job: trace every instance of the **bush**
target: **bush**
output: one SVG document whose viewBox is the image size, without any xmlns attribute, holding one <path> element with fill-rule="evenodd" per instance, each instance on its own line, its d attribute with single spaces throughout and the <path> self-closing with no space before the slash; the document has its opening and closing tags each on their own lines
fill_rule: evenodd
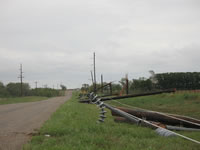
<svg viewBox="0 0 200 150">
<path fill-rule="evenodd" d="M 49 97 L 60 96 L 60 94 L 59 90 L 52 89 L 48 88 L 35 88 L 37 89 L 32 89 L 31 92 L 32 95 L 37 96 L 42 96 Z"/>
<path fill-rule="evenodd" d="M 49 97 L 60 96 L 62 93 L 58 90 L 48 88 L 44 88 L 30 89 L 30 87 L 28 83 L 23 83 L 22 86 L 22 96 L 40 96 Z M 4 85 L 1 81 L 0 84 L 0 97 L 17 97 L 21 96 L 21 83 L 10 83 L 5 86 Z"/>
<path fill-rule="evenodd" d="M 21 83 L 9 83 L 6 87 L 6 89 L 8 92 L 10 96 L 21 96 Z M 30 94 L 30 87 L 28 83 L 23 83 L 22 86 L 22 95 L 25 96 L 29 96 Z"/>
<path fill-rule="evenodd" d="M 8 90 L 7 92 L 6 88 L 2 82 L 0 82 L 0 97 L 8 97 L 9 95 Z"/>
</svg>

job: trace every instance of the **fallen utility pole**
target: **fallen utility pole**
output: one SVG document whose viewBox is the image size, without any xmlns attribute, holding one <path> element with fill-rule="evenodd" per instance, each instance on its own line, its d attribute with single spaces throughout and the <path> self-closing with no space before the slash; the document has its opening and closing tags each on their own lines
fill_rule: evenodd
<svg viewBox="0 0 200 150">
<path fill-rule="evenodd" d="M 109 98 L 111 97 L 106 98 L 102 98 L 101 101 L 115 100 L 119 99 L 130 98 L 135 97 L 146 96 L 159 94 L 166 93 L 171 93 L 176 91 L 174 89 L 170 90 L 172 89 L 168 90 L 166 90 L 154 92 L 142 93 L 138 94 L 134 94 L 122 96 L 113 97 Z"/>
<path fill-rule="evenodd" d="M 163 123 L 163 124 L 176 125 L 187 127 L 200 129 L 200 124 L 193 122 L 178 118 L 162 113 L 154 111 L 148 111 L 132 109 L 125 108 L 121 107 L 117 107 L 117 109 L 119 109 L 127 113 L 135 116 L 141 118 L 145 118 L 146 120 L 157 121 Z M 112 111 L 112 115 L 114 116 L 118 116 L 120 115 Z"/>
<path fill-rule="evenodd" d="M 181 119 L 195 123 L 200 124 L 200 120 L 198 120 L 198 119 L 186 116 L 174 114 L 168 113 L 163 113 L 169 116 L 174 117 L 180 119 Z M 156 112 L 156 111 L 149 110 L 136 107 L 135 107 L 128 105 L 122 103 L 118 101 L 114 101 L 120 104 L 121 105 L 123 105 L 127 107 L 125 109 L 129 108 L 127 109 L 133 108 L 131 109 L 141 111 L 148 112 L 153 112 L 151 113 Z"/>
<path fill-rule="evenodd" d="M 152 122 L 153 124 L 157 124 L 159 126 L 170 130 L 183 131 L 198 131 L 199 133 L 200 129 L 192 128 L 188 128 L 176 126 L 166 125 L 156 122 Z M 127 119 L 123 117 L 119 116 L 121 117 L 117 117 L 120 115 L 118 115 L 114 117 L 114 121 L 116 122 L 123 123 L 130 123 L 131 125 L 131 122 Z"/>
<path fill-rule="evenodd" d="M 113 93 L 112 95 L 108 94 L 106 95 L 102 95 L 97 98 L 101 98 L 111 96 L 117 96 L 119 94 L 117 93 Z"/>
<path fill-rule="evenodd" d="M 173 114 L 168 114 L 167 112 L 167 115 L 181 119 L 185 120 L 196 123 L 200 124 L 200 120 L 190 117 L 186 116 L 177 115 Z"/>
<path fill-rule="evenodd" d="M 190 128 L 180 127 L 174 126 L 166 125 L 166 128 L 170 130 L 183 131 L 198 131 L 199 133 L 200 129 Z"/>
<path fill-rule="evenodd" d="M 171 90 L 166 90 L 154 92 L 142 93 L 138 94 L 134 94 L 122 96 L 110 97 L 101 98 L 101 101 L 115 100 L 120 99 L 130 98 L 134 97 L 147 96 L 159 94 L 166 93 L 170 93 L 175 92 L 175 89 L 169 89 Z M 81 100 L 83 101 L 79 101 L 82 103 L 90 103 L 90 100 Z"/>
</svg>

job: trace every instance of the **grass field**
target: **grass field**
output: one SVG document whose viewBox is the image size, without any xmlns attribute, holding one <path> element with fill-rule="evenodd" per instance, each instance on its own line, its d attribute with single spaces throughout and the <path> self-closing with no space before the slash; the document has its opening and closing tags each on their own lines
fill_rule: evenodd
<svg viewBox="0 0 200 150">
<path fill-rule="evenodd" d="M 33 136 L 32 141 L 24 146 L 24 150 L 123 150 L 181 150 L 199 150 L 199 145 L 185 140 L 178 137 L 162 137 L 156 134 L 154 130 L 147 128 L 129 124 L 121 123 L 116 123 L 114 122 L 109 110 L 108 109 L 107 117 L 105 123 L 97 124 L 98 114 L 99 110 L 95 105 L 89 104 L 84 104 L 78 103 L 77 95 L 73 95 L 72 99 L 67 102 L 58 109 L 57 112 L 52 115 L 51 119 L 46 122 L 37 135 Z M 149 97 L 133 100 L 129 99 L 125 100 L 127 104 L 132 104 L 138 106 L 145 108 L 154 108 L 154 102 L 155 104 L 155 109 L 159 109 L 159 106 L 163 107 L 165 111 L 167 111 L 163 105 L 167 104 L 170 106 L 171 101 L 169 99 L 167 102 L 163 100 L 157 101 L 155 96 L 147 96 Z M 176 95 L 166 94 L 163 95 L 157 96 L 157 99 L 163 98 L 168 99 L 171 97 L 175 98 L 173 104 L 179 106 L 179 102 L 174 102 L 183 96 L 178 94 L 176 99 Z M 178 132 L 180 133 L 196 139 L 200 141 L 200 133 L 194 132 Z M 187 113 L 185 109 L 182 114 L 191 114 L 190 109 L 190 105 L 187 106 L 189 113 Z M 182 100 L 187 101 L 188 99 L 197 99 L 192 96 L 191 98 L 189 93 L 189 97 Z M 194 115 L 197 116 L 199 112 Z M 147 103 L 148 107 L 144 104 Z M 135 100 L 135 103 L 131 102 Z M 191 109 L 193 109 L 193 103 Z M 49 137 L 44 135 L 50 135 Z M 193 101 L 196 103 L 196 100 Z M 145 100 L 149 100 L 148 102 Z"/>
<path fill-rule="evenodd" d="M 47 97 L 33 96 L 26 96 L 28 97 L 23 97 L 9 98 L 0 98 L 0 105 L 7 104 L 17 103 L 28 102 L 41 101 L 42 100 L 49 99 Z"/>
</svg>

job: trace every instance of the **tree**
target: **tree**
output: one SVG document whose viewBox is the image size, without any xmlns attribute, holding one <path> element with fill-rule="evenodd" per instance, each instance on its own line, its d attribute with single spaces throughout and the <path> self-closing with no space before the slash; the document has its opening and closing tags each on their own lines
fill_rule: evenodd
<svg viewBox="0 0 200 150">
<path fill-rule="evenodd" d="M 66 90 L 68 88 L 66 86 L 61 84 L 60 86 L 62 90 Z"/>
<path fill-rule="evenodd" d="M 138 79 L 133 79 L 130 89 L 137 92 L 139 91 L 140 92 L 147 91 L 151 91 L 153 88 L 153 84 L 151 80 L 152 79 L 140 78 Z"/>
<path fill-rule="evenodd" d="M 81 90 L 84 94 L 85 93 L 89 91 L 89 84 L 82 84 Z"/>
<path fill-rule="evenodd" d="M 20 83 L 9 83 L 6 87 L 6 88 L 8 92 L 11 96 L 20 96 L 21 94 L 21 89 L 20 91 L 21 85 Z M 23 96 L 27 96 L 30 95 L 30 87 L 28 83 L 23 83 L 22 86 Z"/>
<path fill-rule="evenodd" d="M 156 78 L 158 81 L 158 85 L 161 89 L 165 89 L 174 88 L 181 90 L 189 90 L 200 89 L 200 73 L 198 72 L 178 72 L 173 73 L 168 73 L 156 74 Z"/>
<path fill-rule="evenodd" d="M 6 89 L 6 88 L 2 82 L 0 82 L 0 97 L 5 97 L 9 96 L 9 94 Z"/>
</svg>

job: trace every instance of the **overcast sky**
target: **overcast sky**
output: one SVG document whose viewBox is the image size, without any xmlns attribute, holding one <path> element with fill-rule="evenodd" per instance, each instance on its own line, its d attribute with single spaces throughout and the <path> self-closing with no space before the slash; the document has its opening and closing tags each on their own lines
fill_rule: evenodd
<svg viewBox="0 0 200 150">
<path fill-rule="evenodd" d="M 90 70 L 92 70 L 92 62 L 93 52 L 96 52 L 97 77 L 99 81 L 102 72 L 105 81 L 119 80 L 128 73 L 130 79 L 144 76 L 149 78 L 148 70 L 153 70 L 157 73 L 168 72 L 173 72 L 200 71 L 200 0 L 169 0 L 165 1 L 161 0 L 75 0 L 71 1 L 67 0 L 0 0 L 0 81 L 5 83 L 12 82 L 18 82 L 19 68 L 21 62 L 23 65 L 24 77 L 24 82 L 28 82 L 33 87 L 36 80 L 39 86 L 46 84 L 50 87 L 56 86 L 61 83 L 70 88 L 80 87 L 84 83 L 91 83 L 90 78 Z"/>
</svg>

